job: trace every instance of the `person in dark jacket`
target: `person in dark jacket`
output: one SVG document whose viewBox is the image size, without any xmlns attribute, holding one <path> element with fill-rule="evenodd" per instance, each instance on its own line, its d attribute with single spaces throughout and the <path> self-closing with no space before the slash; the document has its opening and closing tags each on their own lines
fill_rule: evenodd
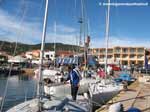
<svg viewBox="0 0 150 112">
<path fill-rule="evenodd" d="M 69 65 L 68 70 L 68 74 L 69 72 L 67 79 L 68 80 L 70 80 L 71 88 L 71 95 L 73 100 L 76 100 L 77 95 L 79 87 L 80 77 L 80 72 L 76 69 L 74 68 L 76 67 L 70 67 Z"/>
</svg>

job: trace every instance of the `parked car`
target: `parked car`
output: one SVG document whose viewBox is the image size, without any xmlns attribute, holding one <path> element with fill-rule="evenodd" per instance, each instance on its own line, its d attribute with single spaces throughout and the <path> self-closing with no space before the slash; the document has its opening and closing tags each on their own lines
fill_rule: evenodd
<svg viewBox="0 0 150 112">
<path fill-rule="evenodd" d="M 121 67 L 118 66 L 114 64 L 109 64 L 109 66 L 111 66 L 113 71 L 121 71 Z"/>
</svg>

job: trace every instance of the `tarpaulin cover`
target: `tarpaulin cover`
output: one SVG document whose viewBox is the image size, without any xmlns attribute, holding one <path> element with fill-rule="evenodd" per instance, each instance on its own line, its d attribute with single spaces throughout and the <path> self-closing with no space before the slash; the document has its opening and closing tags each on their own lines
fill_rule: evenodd
<svg viewBox="0 0 150 112">
<path fill-rule="evenodd" d="M 143 112 L 137 108 L 133 107 L 129 109 L 128 108 L 127 112 Z"/>
</svg>

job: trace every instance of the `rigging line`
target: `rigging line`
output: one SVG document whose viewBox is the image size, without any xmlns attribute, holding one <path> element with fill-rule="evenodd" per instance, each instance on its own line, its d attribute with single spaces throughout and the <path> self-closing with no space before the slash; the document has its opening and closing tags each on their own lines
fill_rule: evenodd
<svg viewBox="0 0 150 112">
<path fill-rule="evenodd" d="M 85 22 L 84 13 L 84 4 L 83 0 L 81 0 L 81 39 L 82 41 L 82 36 L 84 36 L 83 39 L 83 44 L 84 46 L 85 38 L 85 33 L 84 26 Z"/>
<path fill-rule="evenodd" d="M 88 18 L 87 25 L 87 39 L 89 35 L 90 37 L 90 29 L 91 31 L 90 26 L 90 20 Z M 90 41 L 89 44 L 87 52 L 90 53 L 89 51 L 90 45 Z"/>
<path fill-rule="evenodd" d="M 9 80 L 8 80 L 11 74 L 12 69 L 13 65 L 13 63 L 11 63 L 10 68 L 8 75 L 8 78 L 7 79 L 5 88 L 3 98 L 1 103 L 0 112 L 2 112 L 5 101 L 6 96 L 8 88 L 8 84 Z M 27 10 L 27 6 L 23 11 L 23 15 L 20 22 L 20 28 L 21 26 L 21 22 L 22 24 Z M 16 42 L 13 54 L 13 56 L 15 56 L 18 44 L 17 45 L 17 40 Z M 19 35 L 21 34 L 23 33 L 19 33 Z M 23 1 L 24 1 L 25 0 L 23 0 Z"/>
<path fill-rule="evenodd" d="M 86 50 L 87 52 L 86 48 L 87 49 L 85 41 L 87 40 L 85 40 L 86 36 L 86 30 L 85 29 L 86 25 L 85 12 L 85 4 L 84 0 L 81 0 L 81 17 L 83 22 L 81 23 L 84 23 L 80 25 L 82 25 L 82 29 L 83 33 L 82 31 L 84 38 L 83 36 L 83 40 L 84 44 L 83 42 L 84 50 L 84 56 L 85 68 L 87 68 L 87 54 Z"/>
<path fill-rule="evenodd" d="M 87 10 L 86 5 L 86 4 L 85 0 L 83 1 L 84 5 L 83 3 L 84 15 L 84 20 L 85 24 L 84 22 L 84 27 L 85 33 L 84 31 L 85 34 L 83 35 L 87 36 L 88 34 L 88 28 L 87 30 L 88 26 L 87 13 L 86 8 Z"/>
<path fill-rule="evenodd" d="M 21 7 L 19 8 L 18 9 L 14 17 L 15 18 L 17 18 L 19 15 L 20 11 L 23 7 L 24 3 L 24 0 L 22 0 L 21 3 Z M 2 48 L 4 45 L 5 41 L 2 41 L 1 45 L 0 46 L 0 50 L 2 50 Z M 4 1 L 2 0 L 1 0 L 0 3 Z M 19 11 L 19 9 L 20 9 L 20 10 Z"/>
<path fill-rule="evenodd" d="M 87 28 L 87 35 L 90 35 L 90 29 L 91 31 L 90 26 L 90 19 L 88 17 Z"/>
<path fill-rule="evenodd" d="M 41 5 L 37 6 L 40 8 L 36 10 L 38 10 L 37 19 L 40 19 L 41 16 L 39 15 L 42 13 L 43 3 L 44 5 L 44 0 L 41 0 L 39 4 Z M 34 31 L 33 33 L 34 28 L 34 26 L 31 32 L 33 36 Z M 34 43 L 32 42 L 31 42 L 32 44 Z M 35 34 L 37 33 L 36 31 Z M 30 50 L 31 50 L 31 49 L 30 48 Z"/>
<path fill-rule="evenodd" d="M 44 0 L 41 0 L 40 3 L 39 12 L 37 16 L 38 17 L 39 16 L 40 18 L 40 14 L 41 14 L 44 2 Z M 34 99 L 37 93 L 36 94 L 37 91 L 37 87 L 38 89 L 37 84 L 35 84 L 33 94 L 32 96 Z M 38 81 L 34 82 L 37 83 L 37 82 Z"/>
<path fill-rule="evenodd" d="M 77 19 L 77 0 L 75 0 L 74 3 L 74 15 L 75 13 L 74 17 L 76 21 Z"/>
<path fill-rule="evenodd" d="M 116 36 L 119 36 L 119 33 L 118 33 L 120 29 L 119 28 L 118 26 L 120 25 L 118 25 L 120 21 L 121 20 L 117 18 L 119 18 L 119 14 L 118 10 L 119 12 L 118 7 L 116 4 L 115 8 L 115 12 L 116 20 L 115 18 L 116 22 Z M 118 0 L 115 0 L 115 1 L 117 5 Z"/>
<path fill-rule="evenodd" d="M 39 11 L 38 16 L 40 16 L 41 11 L 42 13 L 43 0 L 41 0 L 40 3 L 39 7 Z M 27 96 L 28 92 L 28 88 L 25 87 L 24 91 L 25 97 L 25 102 L 28 98 Z M 36 89 L 37 88 L 35 84 L 33 95 L 32 98 L 34 98 L 35 97 Z"/>
<path fill-rule="evenodd" d="M 75 50 L 75 54 L 77 54 L 78 59 L 79 59 L 78 55 L 80 47 L 79 42 L 80 44 L 80 40 L 79 40 L 77 32 L 75 33 L 76 47 L 73 49 Z M 77 11 L 77 0 L 74 0 L 74 17 L 75 23 L 76 25 L 76 20 L 78 20 Z M 77 64 L 78 66 L 78 62 L 77 60 Z"/>
</svg>

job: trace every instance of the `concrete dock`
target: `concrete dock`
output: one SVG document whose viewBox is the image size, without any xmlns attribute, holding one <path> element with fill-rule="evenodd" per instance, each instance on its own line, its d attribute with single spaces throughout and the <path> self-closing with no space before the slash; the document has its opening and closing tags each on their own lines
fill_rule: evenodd
<svg viewBox="0 0 150 112">
<path fill-rule="evenodd" d="M 143 112 L 150 112 L 150 84 L 139 83 L 137 80 L 136 82 L 135 82 L 129 86 L 127 91 L 122 91 L 116 96 L 108 102 L 108 103 L 97 110 L 95 111 L 98 112 L 108 112 L 109 106 L 114 103 L 121 102 L 123 105 L 125 111 L 130 108 L 132 107 L 136 107 L 140 109 Z"/>
</svg>

